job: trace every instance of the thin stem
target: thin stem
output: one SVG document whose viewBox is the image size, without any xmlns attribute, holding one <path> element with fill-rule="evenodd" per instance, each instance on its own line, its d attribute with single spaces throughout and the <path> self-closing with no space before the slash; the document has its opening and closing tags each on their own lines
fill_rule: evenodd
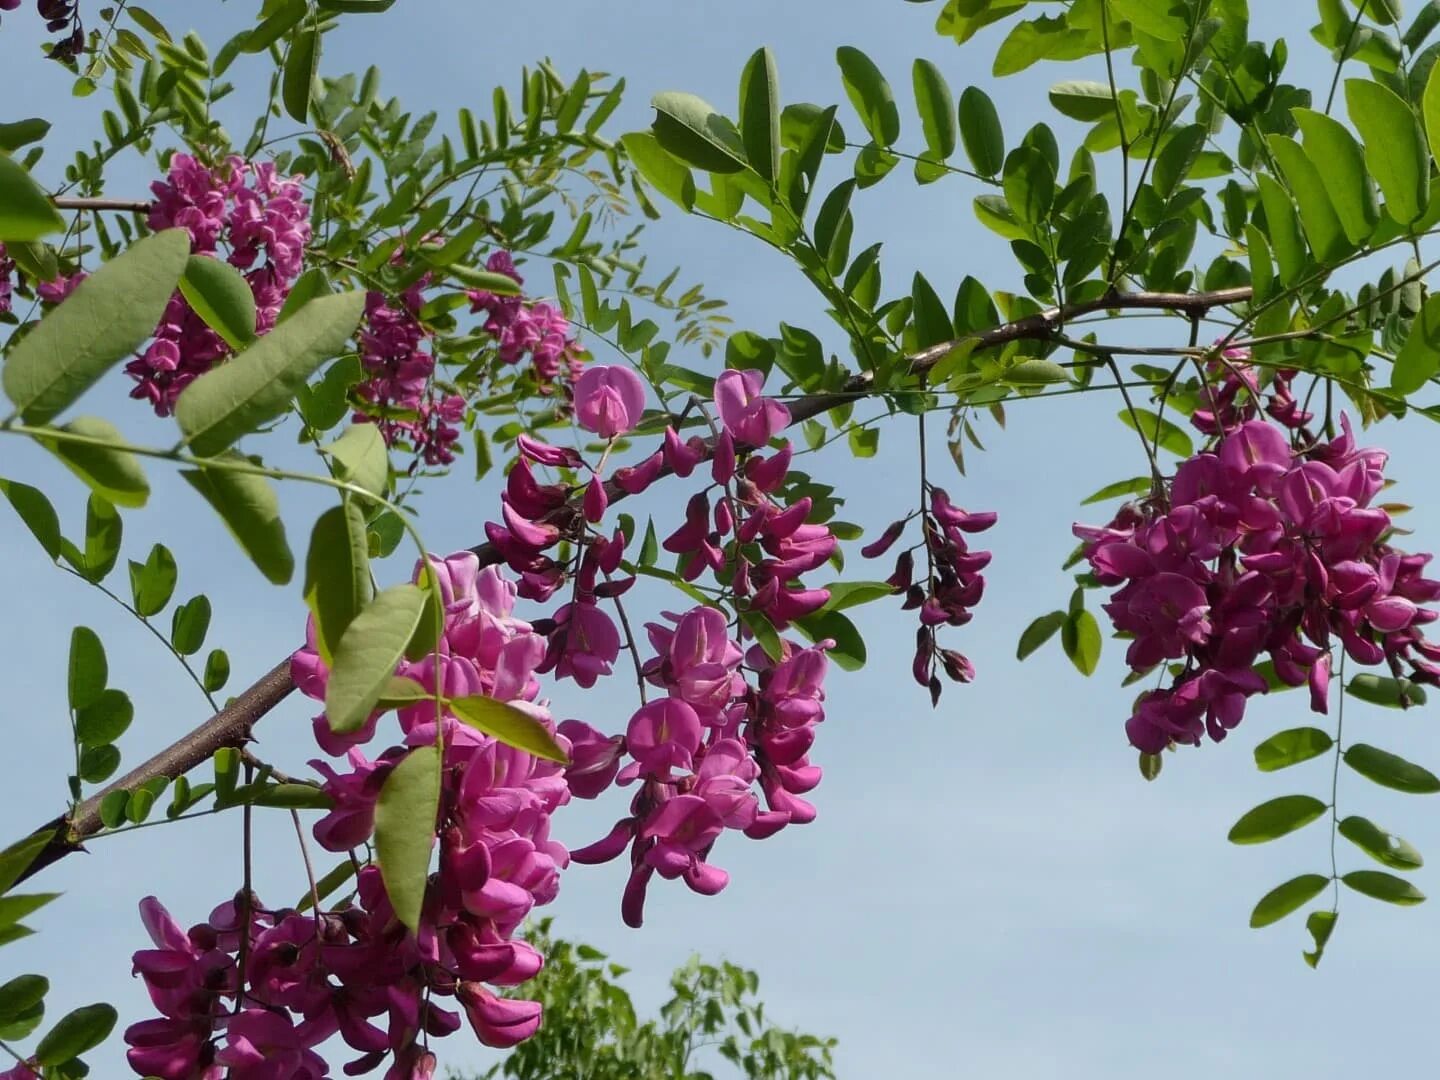
<svg viewBox="0 0 1440 1080">
<path fill-rule="evenodd" d="M 1339 700 L 1337 708 L 1337 721 L 1332 774 L 1332 784 L 1330 804 L 1331 819 L 1330 856 L 1334 889 L 1333 913 L 1338 913 L 1340 886 L 1337 860 L 1338 810 L 1338 781 L 1341 760 L 1343 756 L 1343 729 L 1345 696 L 1345 666 L 1346 656 L 1342 648 L 1340 652 L 1339 677 Z"/>
<path fill-rule="evenodd" d="M 1133 425 L 1148 459 L 1155 491 L 1157 495 L 1163 491 L 1164 485 L 1163 475 L 1159 467 L 1155 452 L 1146 438 L 1138 414 L 1118 366 L 1111 356 L 1107 361 L 1131 419 Z M 1157 423 L 1156 438 L 1158 444 L 1159 432 Z"/>
<path fill-rule="evenodd" d="M 238 1014 L 244 1008 L 246 977 L 246 964 L 251 927 L 252 911 L 252 880 L 253 805 L 248 802 L 243 806 L 242 833 L 243 884 L 237 912 L 239 919 L 239 944 L 237 956 L 237 994 L 234 1012 Z M 248 762 L 244 764 L 246 785 L 253 783 L 254 769 Z"/>
<path fill-rule="evenodd" d="M 1369 0 L 1360 0 L 1355 17 L 1352 22 L 1345 41 L 1338 56 L 1324 107 L 1324 112 L 1327 116 L 1331 111 L 1344 63 L 1349 58 L 1351 48 L 1360 27 L 1360 20 L 1364 15 L 1368 6 Z"/>
<path fill-rule="evenodd" d="M 312 909 L 317 916 L 320 914 L 320 899 L 315 875 L 298 812 L 292 809 L 290 813 L 295 830 L 311 894 Z"/>
</svg>

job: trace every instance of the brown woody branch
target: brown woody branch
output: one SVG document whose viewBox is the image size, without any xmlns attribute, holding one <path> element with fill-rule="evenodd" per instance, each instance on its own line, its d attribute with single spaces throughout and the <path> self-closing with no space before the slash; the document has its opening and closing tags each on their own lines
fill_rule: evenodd
<svg viewBox="0 0 1440 1080">
<path fill-rule="evenodd" d="M 54 831 L 54 838 L 23 876 L 27 877 L 74 851 L 83 850 L 83 840 L 102 830 L 99 808 L 104 796 L 114 790 L 131 790 L 156 777 L 176 778 L 227 746 L 241 746 L 250 739 L 251 727 L 294 690 L 288 659 L 278 665 L 208 721 L 81 804 L 69 818 L 62 816 L 43 827 Z M 1116 293 L 1091 301 L 1054 308 L 961 339 L 932 346 L 909 356 L 911 373 L 925 373 L 963 342 L 975 341 L 977 349 L 1022 340 L 1043 340 L 1053 337 L 1070 320 L 1104 310 L 1162 310 L 1185 314 L 1194 319 L 1213 309 L 1250 300 L 1251 288 L 1241 287 L 1201 293 Z M 793 424 L 874 394 L 873 377 L 867 373 L 851 377 L 840 391 L 804 397 L 788 403 Z M 493 544 L 485 543 L 471 549 L 485 566 L 502 561 Z M 612 483 L 608 485 L 611 502 L 625 498 L 627 493 Z"/>
</svg>

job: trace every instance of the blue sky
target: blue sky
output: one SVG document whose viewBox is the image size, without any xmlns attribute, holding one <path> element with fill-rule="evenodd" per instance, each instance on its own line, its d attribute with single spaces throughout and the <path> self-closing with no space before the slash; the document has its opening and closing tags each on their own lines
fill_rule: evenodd
<svg viewBox="0 0 1440 1080">
<path fill-rule="evenodd" d="M 1322 825 L 1262 848 L 1229 847 L 1224 832 L 1248 806 L 1287 792 L 1329 793 L 1329 759 L 1266 777 L 1253 770 L 1249 749 L 1264 736 L 1307 719 L 1298 695 L 1258 701 L 1231 740 L 1171 756 L 1158 783 L 1141 782 L 1122 727 L 1128 706 L 1119 649 L 1111 644 L 1095 678 L 1083 680 L 1053 646 L 1018 666 L 1013 645 L 1030 618 L 1065 603 L 1071 522 L 1101 517 L 1078 501 L 1105 482 L 1144 471 L 1134 437 L 1112 420 L 1120 402 L 1099 395 L 1015 405 L 1006 431 L 983 430 L 989 453 L 970 455 L 970 477 L 943 480 L 962 506 L 1000 511 L 986 601 L 956 642 L 980 668 L 975 685 L 949 689 L 935 712 L 908 678 L 910 616 L 879 605 L 862 610 L 872 658 L 860 674 L 837 673 L 814 759 L 825 767 L 817 822 L 759 844 L 727 837 L 714 854 L 733 882 L 715 899 L 656 887 L 643 931 L 628 931 L 617 917 L 624 867 L 572 868 L 554 907 L 558 933 L 597 944 L 634 970 L 629 980 L 642 1005 L 661 1001 L 667 974 L 692 951 L 758 968 L 768 1010 L 783 1022 L 840 1037 L 841 1076 L 1080 1078 L 1338 1076 L 1410 1065 L 1414 1031 L 1430 1020 L 1429 975 L 1440 960 L 1440 907 L 1396 910 L 1347 894 L 1333 945 L 1318 973 L 1302 965 L 1299 918 L 1258 933 L 1245 926 L 1251 905 L 1269 887 L 1299 872 L 1329 869 Z M 645 126 L 652 92 L 686 88 L 732 110 L 742 62 L 761 43 L 775 48 L 785 100 L 843 101 L 833 50 L 861 44 L 889 76 L 902 100 L 906 139 L 919 149 L 907 71 L 915 55 L 933 59 L 956 88 L 975 81 L 996 97 L 1011 142 L 1039 118 L 1053 123 L 1067 157 L 1084 129 L 1050 112 L 1044 89 L 1082 71 L 1046 65 L 998 84 L 988 77 L 993 30 L 962 51 L 930 30 L 938 6 L 873 0 L 596 5 L 539 0 L 509 7 L 434 0 L 351 21 L 326 50 L 327 75 L 380 63 L 388 89 L 416 110 L 486 105 L 491 87 L 534 57 L 626 75 L 631 91 L 611 130 Z M 93 590 L 52 569 L 7 511 L 1 513 L 0 589 L 12 613 L 0 627 L 12 751 L 0 764 L 12 833 L 60 808 L 70 749 L 64 706 L 65 646 L 75 620 L 99 629 L 110 651 L 112 680 L 135 698 L 139 717 L 123 746 L 132 763 L 195 725 L 207 712 L 166 655 Z M 40 936 L 4 950 L 0 975 L 42 969 L 56 984 L 51 1007 L 109 998 L 129 1021 L 146 1014 L 127 956 L 144 942 L 134 902 L 153 890 L 186 922 L 197 920 L 239 884 L 238 819 L 234 815 L 100 840 L 41 879 L 67 894 L 36 920 Z M 182 595 L 205 587 L 216 604 L 212 642 L 229 649 L 241 687 L 298 642 L 304 615 L 297 589 L 268 589 L 190 491 L 156 468 L 151 508 L 126 517 L 129 557 L 162 538 L 179 556 Z M 891 287 L 921 269 L 945 296 L 969 272 L 993 287 L 1019 289 L 1008 251 L 971 216 L 975 187 L 961 178 L 919 189 L 901 171 L 858 200 L 856 247 L 882 239 Z M 675 264 L 731 303 L 737 325 L 772 333 L 780 320 L 813 328 L 839 349 L 806 282 L 772 251 L 711 224 L 668 214 L 645 239 L 657 269 Z M 57 119 L 53 158 L 89 139 L 95 114 L 31 56 L 34 19 L 9 17 L 0 39 L 0 70 L 13 73 L 5 120 L 41 111 Z M 845 483 L 848 517 L 876 528 L 911 509 L 914 427 L 899 422 L 886 429 L 878 458 L 856 465 L 842 454 L 813 463 L 817 476 Z M 493 477 L 477 491 L 464 471 L 428 494 L 427 539 L 438 550 L 474 544 L 497 493 Z M 1440 851 L 1440 823 L 1429 804 L 1341 775 L 1341 806 L 1401 833 L 1425 852 Z M 1440 745 L 1427 712 L 1389 713 L 1350 703 L 1346 733 L 1440 767 Z M 258 887 L 263 897 L 298 897 L 304 879 L 287 816 L 261 814 Z M 1420 419 L 1371 434 L 1392 449 L 1400 499 L 1424 504 L 1436 433 Z M 84 494 L 39 452 L 10 440 L 0 452 L 0 471 L 53 491 L 72 535 L 81 528 Z M 293 768 L 310 755 L 309 703 L 292 698 L 258 728 L 261 755 Z M 1286 5 L 1261 5 L 1252 37 L 1289 36 L 1302 84 L 1324 88 L 1331 69 Z M 252 15 L 253 4 L 150 2 L 173 27 L 192 19 L 214 45 Z M 557 713 L 618 729 L 633 706 L 625 682 L 586 695 L 557 691 Z M 164 442 L 167 429 L 120 401 L 122 385 L 94 403 L 134 438 Z M 567 810 L 559 834 L 577 846 L 600 834 L 621 803 Z M 1440 513 L 1423 505 L 1408 522 L 1421 549 L 1440 539 Z M 465 1036 L 444 1046 L 445 1063 L 464 1067 L 494 1060 Z M 112 195 L 140 196 L 149 175 L 133 163 L 117 175 Z M 308 491 L 285 492 L 298 524 L 321 505 Z M 1144 322 L 1133 340 L 1153 341 L 1164 328 Z M 118 1045 L 98 1075 L 121 1075 Z M 678 489 L 650 506 L 678 508 Z M 1365 857 L 1342 849 L 1343 870 Z"/>
</svg>

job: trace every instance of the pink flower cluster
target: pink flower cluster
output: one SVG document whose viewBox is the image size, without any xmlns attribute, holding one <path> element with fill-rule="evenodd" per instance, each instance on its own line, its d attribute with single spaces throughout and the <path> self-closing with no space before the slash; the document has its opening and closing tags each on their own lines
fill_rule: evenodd
<svg viewBox="0 0 1440 1080">
<path fill-rule="evenodd" d="M 938 645 L 936 630 L 941 626 L 961 627 L 972 621 L 972 608 L 982 600 L 985 584 L 982 572 L 991 562 L 991 551 L 971 551 L 966 536 L 990 529 L 998 520 L 995 512 L 969 512 L 954 505 L 945 490 L 926 481 L 924 490 L 930 502 L 908 518 L 892 523 L 875 541 L 861 549 L 866 558 L 881 557 L 896 543 L 913 517 L 920 517 L 922 542 L 899 553 L 894 570 L 886 583 L 905 596 L 904 610 L 920 610 L 912 675 L 916 682 L 929 690 L 934 705 L 943 691 L 937 668 L 954 682 L 969 683 L 976 673 L 971 661 L 963 653 Z M 916 581 L 915 551 L 924 548 L 927 567 L 922 581 Z"/>
<path fill-rule="evenodd" d="M 453 445 L 459 437 L 466 404 L 462 396 L 441 390 L 434 382 L 436 361 L 430 345 L 432 335 L 420 322 L 419 313 L 424 304 L 423 292 L 430 282 L 428 274 L 411 286 L 392 304 L 379 292 L 367 293 L 365 320 L 360 336 L 360 360 L 369 377 L 356 388 L 356 395 L 369 405 L 357 411 L 354 418 L 376 422 L 388 446 L 406 442 L 428 465 L 449 465 L 454 459 Z"/>
<path fill-rule="evenodd" d="M 1126 662 L 1139 673 L 1169 662 L 1179 671 L 1170 687 L 1143 694 L 1126 728 L 1132 745 L 1153 754 L 1174 743 L 1197 745 L 1205 734 L 1218 741 L 1242 720 L 1248 698 L 1268 688 L 1256 665 L 1267 654 L 1281 683 L 1309 686 L 1313 710 L 1326 713 L 1336 643 L 1359 665 L 1387 664 L 1393 674 L 1432 684 L 1440 680 L 1440 648 L 1425 639 L 1420 628 L 1437 614 L 1422 606 L 1440 599 L 1440 584 L 1422 573 L 1431 556 L 1406 554 L 1390 546 L 1391 515 L 1374 501 L 1384 485 L 1385 451 L 1357 447 L 1348 419 L 1341 417 L 1342 435 L 1314 443 L 1300 430 L 1297 445 L 1276 425 L 1257 418 L 1259 387 L 1247 373 L 1232 376 L 1250 387 L 1247 401 L 1230 397 L 1219 411 L 1223 428 L 1216 445 L 1181 464 L 1169 486 L 1168 497 L 1125 506 L 1105 528 L 1075 526 L 1095 576 L 1103 585 L 1120 587 L 1104 607 L 1118 631 L 1130 638 Z M 1284 377 L 1266 411 L 1299 430 L 1303 426 Z"/>
<path fill-rule="evenodd" d="M 542 394 L 552 394 L 558 381 L 575 381 L 583 366 L 583 353 L 577 340 L 572 337 L 570 323 L 558 307 L 542 301 L 529 301 L 519 296 L 501 296 L 484 290 L 473 290 L 468 293 L 472 312 L 487 315 L 484 328 L 496 341 L 500 360 L 507 364 L 516 364 L 528 353 Z M 494 252 L 487 261 L 487 270 L 513 278 L 518 285 L 523 284 L 510 253 L 502 250 Z"/>
<path fill-rule="evenodd" d="M 190 233 L 194 253 L 219 257 L 222 245 L 228 248 L 225 260 L 244 273 L 257 307 L 256 333 L 270 331 L 290 290 L 301 271 L 304 249 L 310 238 L 309 207 L 299 177 L 280 178 L 270 162 L 248 162 L 233 156 L 213 170 L 187 154 L 174 154 L 166 180 L 151 184 L 155 198 L 147 220 L 152 231 L 181 226 Z M 130 396 L 150 402 L 159 416 L 168 415 L 184 387 L 229 355 L 229 346 L 199 317 L 178 291 L 173 296 L 151 344 L 125 368 L 136 384 Z"/>
<path fill-rule="evenodd" d="M 718 608 L 698 607 L 682 615 L 666 616 L 676 625 L 646 624 L 656 655 L 643 668 L 646 681 L 665 690 L 667 696 L 644 704 L 631 718 L 625 736 L 608 738 L 580 721 L 568 720 L 559 729 L 572 740 L 574 760 L 568 774 L 573 794 L 593 799 L 614 780 L 622 786 L 640 782 L 628 812 L 603 839 L 571 853 L 576 863 L 593 864 L 612 860 L 629 848 L 632 869 L 622 899 L 622 919 L 632 927 L 641 926 L 647 889 L 654 875 L 683 881 L 695 892 L 712 896 L 728 885 L 729 874 L 706 860 L 724 829 L 735 829 L 756 840 L 771 836 L 787 825 L 812 822 L 816 808 L 802 797 L 819 783 L 822 770 L 807 760 L 817 724 L 822 721 L 828 641 L 807 648 L 783 639 L 778 661 L 756 644 L 744 654 Z M 762 810 L 752 787 L 758 782 L 767 804 Z M 744 668 L 755 674 L 755 686 L 750 686 Z"/>
<path fill-rule="evenodd" d="M 345 1068 L 352 1076 L 379 1066 L 391 1046 L 399 1046 L 386 1080 L 431 1080 L 436 1059 L 423 1048 L 423 1034 L 447 1034 L 460 1025 L 458 1016 L 429 1004 L 406 974 L 407 967 L 421 963 L 414 938 L 405 938 L 385 898 L 376 868 L 361 869 L 357 888 L 362 905 L 318 916 L 287 909 L 266 909 L 257 896 L 239 897 L 216 908 L 207 920 L 185 931 L 153 896 L 141 901 L 140 912 L 154 947 L 135 953 L 134 963 L 160 1016 L 133 1024 L 124 1032 L 128 1062 L 138 1075 L 171 1080 L 320 1080 L 331 1073 L 315 1048 L 337 1034 L 360 1056 Z"/>
<path fill-rule="evenodd" d="M 359 903 L 316 916 L 251 907 L 254 919 L 242 983 L 233 957 L 240 951 L 233 904 L 189 935 L 193 948 L 167 929 L 163 955 L 137 953 L 136 964 L 164 1018 L 136 1025 L 127 1032 L 133 1068 L 166 1080 L 190 1080 L 212 1064 L 228 1066 L 233 1080 L 285 1080 L 328 1076 L 313 1047 L 336 1033 L 361 1056 L 344 1068 L 352 1076 L 389 1064 L 386 1080 L 429 1080 L 435 1064 L 426 1038 L 452 1034 L 461 1024 L 459 1013 L 440 1007 L 439 999 L 456 998 L 478 1038 L 488 1046 L 509 1047 L 533 1034 L 541 1022 L 538 1003 L 499 996 L 491 987 L 519 986 L 540 970 L 544 957 L 514 934 L 532 909 L 553 900 L 569 853 L 549 835 L 550 815 L 570 798 L 562 767 L 499 743 L 446 714 L 443 719 L 444 777 L 438 821 L 440 868 L 429 890 L 418 935 L 398 923 L 375 866 L 359 871 Z M 513 613 L 515 590 L 494 567 L 481 569 L 474 553 L 429 560 L 445 604 L 446 627 L 438 653 L 399 667 L 397 673 L 452 698 L 481 694 L 509 703 L 551 726 L 534 674 L 546 642 Z M 398 710 L 403 742 L 370 761 L 358 747 L 375 737 L 379 712 L 354 734 L 335 735 L 323 714 L 315 719 L 316 739 L 328 754 L 345 754 L 345 770 L 315 760 L 335 807 L 314 826 L 315 839 L 328 851 L 348 852 L 371 839 L 379 794 L 388 775 L 414 748 L 437 742 L 434 700 Z M 330 672 L 313 645 L 313 640 L 292 658 L 292 675 L 303 693 L 323 700 Z M 221 1007 L 220 996 L 243 999 L 234 1017 Z"/>
</svg>

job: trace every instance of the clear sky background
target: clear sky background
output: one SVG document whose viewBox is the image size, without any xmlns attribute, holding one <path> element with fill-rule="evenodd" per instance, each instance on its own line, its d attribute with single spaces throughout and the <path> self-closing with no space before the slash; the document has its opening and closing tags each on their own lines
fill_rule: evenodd
<svg viewBox="0 0 1440 1080">
<path fill-rule="evenodd" d="M 971 626 L 953 638 L 980 668 L 975 685 L 948 688 L 938 711 L 908 678 L 912 618 L 882 604 L 861 610 L 872 659 L 860 674 L 836 673 L 814 759 L 825 767 L 817 822 L 758 844 L 727 835 L 713 856 L 734 878 L 714 899 L 657 883 L 642 932 L 626 930 L 617 915 L 624 865 L 569 870 L 553 913 L 559 934 L 596 944 L 633 969 L 628 981 L 642 1007 L 662 1001 L 668 973 L 693 951 L 758 968 L 767 1009 L 782 1022 L 840 1038 L 840 1076 L 1083 1078 L 1335 1077 L 1412 1068 L 1440 956 L 1440 905 L 1399 910 L 1347 893 L 1335 938 L 1318 973 L 1300 962 L 1308 941 L 1299 916 L 1259 933 L 1245 925 L 1256 898 L 1294 873 L 1329 870 L 1323 823 L 1264 848 L 1232 848 L 1224 833 L 1244 809 L 1280 793 L 1329 793 L 1329 758 L 1266 777 L 1253 770 L 1249 749 L 1266 735 L 1309 719 L 1299 694 L 1258 701 L 1226 744 L 1170 755 L 1158 783 L 1143 783 L 1122 732 L 1131 693 L 1119 688 L 1122 649 L 1111 643 L 1096 677 L 1081 679 L 1053 644 L 1019 666 L 1014 642 L 1032 617 L 1065 603 L 1071 521 L 1104 519 L 1078 501 L 1107 481 L 1144 472 L 1138 446 L 1113 418 L 1120 402 L 1099 395 L 1012 406 L 1008 430 L 982 429 L 990 452 L 970 455 L 970 478 L 943 478 L 962 506 L 1000 511 L 987 596 Z M 1067 159 L 1084 129 L 1050 111 L 1044 89 L 1081 69 L 1046 65 L 998 84 L 988 77 L 995 30 L 961 50 L 931 31 L 939 6 L 876 0 L 478 4 L 467 0 L 402 1 L 386 17 L 352 18 L 326 48 L 326 75 L 377 65 L 411 109 L 487 108 L 491 87 L 537 57 L 626 75 L 631 90 L 610 131 L 646 126 L 652 92 L 685 88 L 731 110 L 743 60 L 762 43 L 776 49 L 785 101 L 843 101 L 833 50 L 858 43 L 879 63 L 900 95 L 908 146 L 921 146 L 908 91 L 911 59 L 934 59 L 956 89 L 978 82 L 998 101 L 1011 145 L 1039 118 L 1054 125 Z M 122 744 L 131 765 L 208 715 L 167 655 L 94 590 L 53 569 L 8 511 L 0 511 L 0 647 L 9 753 L 0 763 L 8 834 L 41 823 L 62 807 L 71 746 L 64 704 L 65 643 L 77 619 L 100 630 L 110 650 L 112 682 L 133 695 L 139 719 Z M 238 814 L 99 840 L 39 879 L 67 894 L 35 920 L 41 935 L 0 952 L 0 976 L 40 969 L 53 978 L 52 1009 L 102 998 L 117 1002 L 127 1023 L 149 1013 L 127 957 L 145 942 L 134 904 L 153 891 L 188 925 L 239 885 Z M 186 487 L 155 467 L 151 508 L 126 515 L 129 558 L 162 538 L 179 556 L 182 597 L 204 587 L 216 604 L 212 642 L 231 651 L 237 690 L 300 642 L 304 616 L 298 589 L 269 589 Z M 997 288 L 1020 288 L 1008 250 L 971 215 L 976 186 L 960 177 L 920 189 L 901 170 L 858 200 L 855 248 L 882 239 L 891 292 L 920 268 L 945 296 L 970 272 Z M 817 330 L 834 351 L 843 347 L 801 275 L 758 242 L 669 212 L 645 238 L 657 269 L 675 264 L 731 303 L 738 326 L 773 333 L 780 319 Z M 58 121 L 50 139 L 52 167 L 97 129 L 95 104 L 71 101 L 66 80 L 34 59 L 35 20 L 28 10 L 5 18 L 0 60 L 8 88 L 3 120 L 42 112 Z M 843 453 L 813 462 L 816 475 L 844 484 L 846 517 L 876 529 L 912 508 L 914 426 L 900 421 L 885 430 L 879 457 L 855 466 Z M 1419 418 L 1366 436 L 1390 447 L 1418 549 L 1440 543 L 1440 515 L 1432 501 L 1436 431 Z M 465 467 L 426 496 L 428 541 L 442 551 L 473 545 L 496 504 L 496 477 L 476 488 Z M 1387 792 L 1342 771 L 1341 805 L 1440 853 L 1440 823 L 1433 801 Z M 1433 710 L 1385 712 L 1350 703 L 1346 733 L 1440 768 Z M 287 814 L 260 812 L 259 893 L 292 903 L 304 880 Z M 1309 8 L 1257 2 L 1252 37 L 1288 36 L 1300 83 L 1324 90 L 1330 63 L 1308 40 Z M 42 454 L 9 439 L 0 451 L 0 471 L 54 492 L 71 536 L 82 528 L 84 493 Z M 293 769 L 311 755 L 310 703 L 294 696 L 258 727 L 261 755 Z M 193 23 L 213 45 L 253 16 L 254 3 L 150 2 L 173 28 Z M 563 687 L 555 710 L 615 731 L 631 712 L 633 690 L 624 679 L 582 697 Z M 112 382 L 91 401 L 135 439 L 165 443 L 168 432 Z M 559 836 L 576 846 L 597 837 L 625 804 L 613 798 L 562 814 Z M 464 1034 L 442 1044 L 447 1066 L 481 1065 L 495 1058 Z M 143 196 L 150 171 L 134 162 L 116 174 L 112 195 Z M 299 549 L 317 498 L 287 490 Z M 95 1075 L 122 1075 L 118 1039 Z M 1135 340 L 1163 340 L 1155 323 L 1136 324 Z M 649 506 L 677 513 L 680 487 Z M 1342 869 L 1368 865 L 1342 841 Z M 1436 892 L 1433 869 L 1416 882 Z"/>
</svg>

